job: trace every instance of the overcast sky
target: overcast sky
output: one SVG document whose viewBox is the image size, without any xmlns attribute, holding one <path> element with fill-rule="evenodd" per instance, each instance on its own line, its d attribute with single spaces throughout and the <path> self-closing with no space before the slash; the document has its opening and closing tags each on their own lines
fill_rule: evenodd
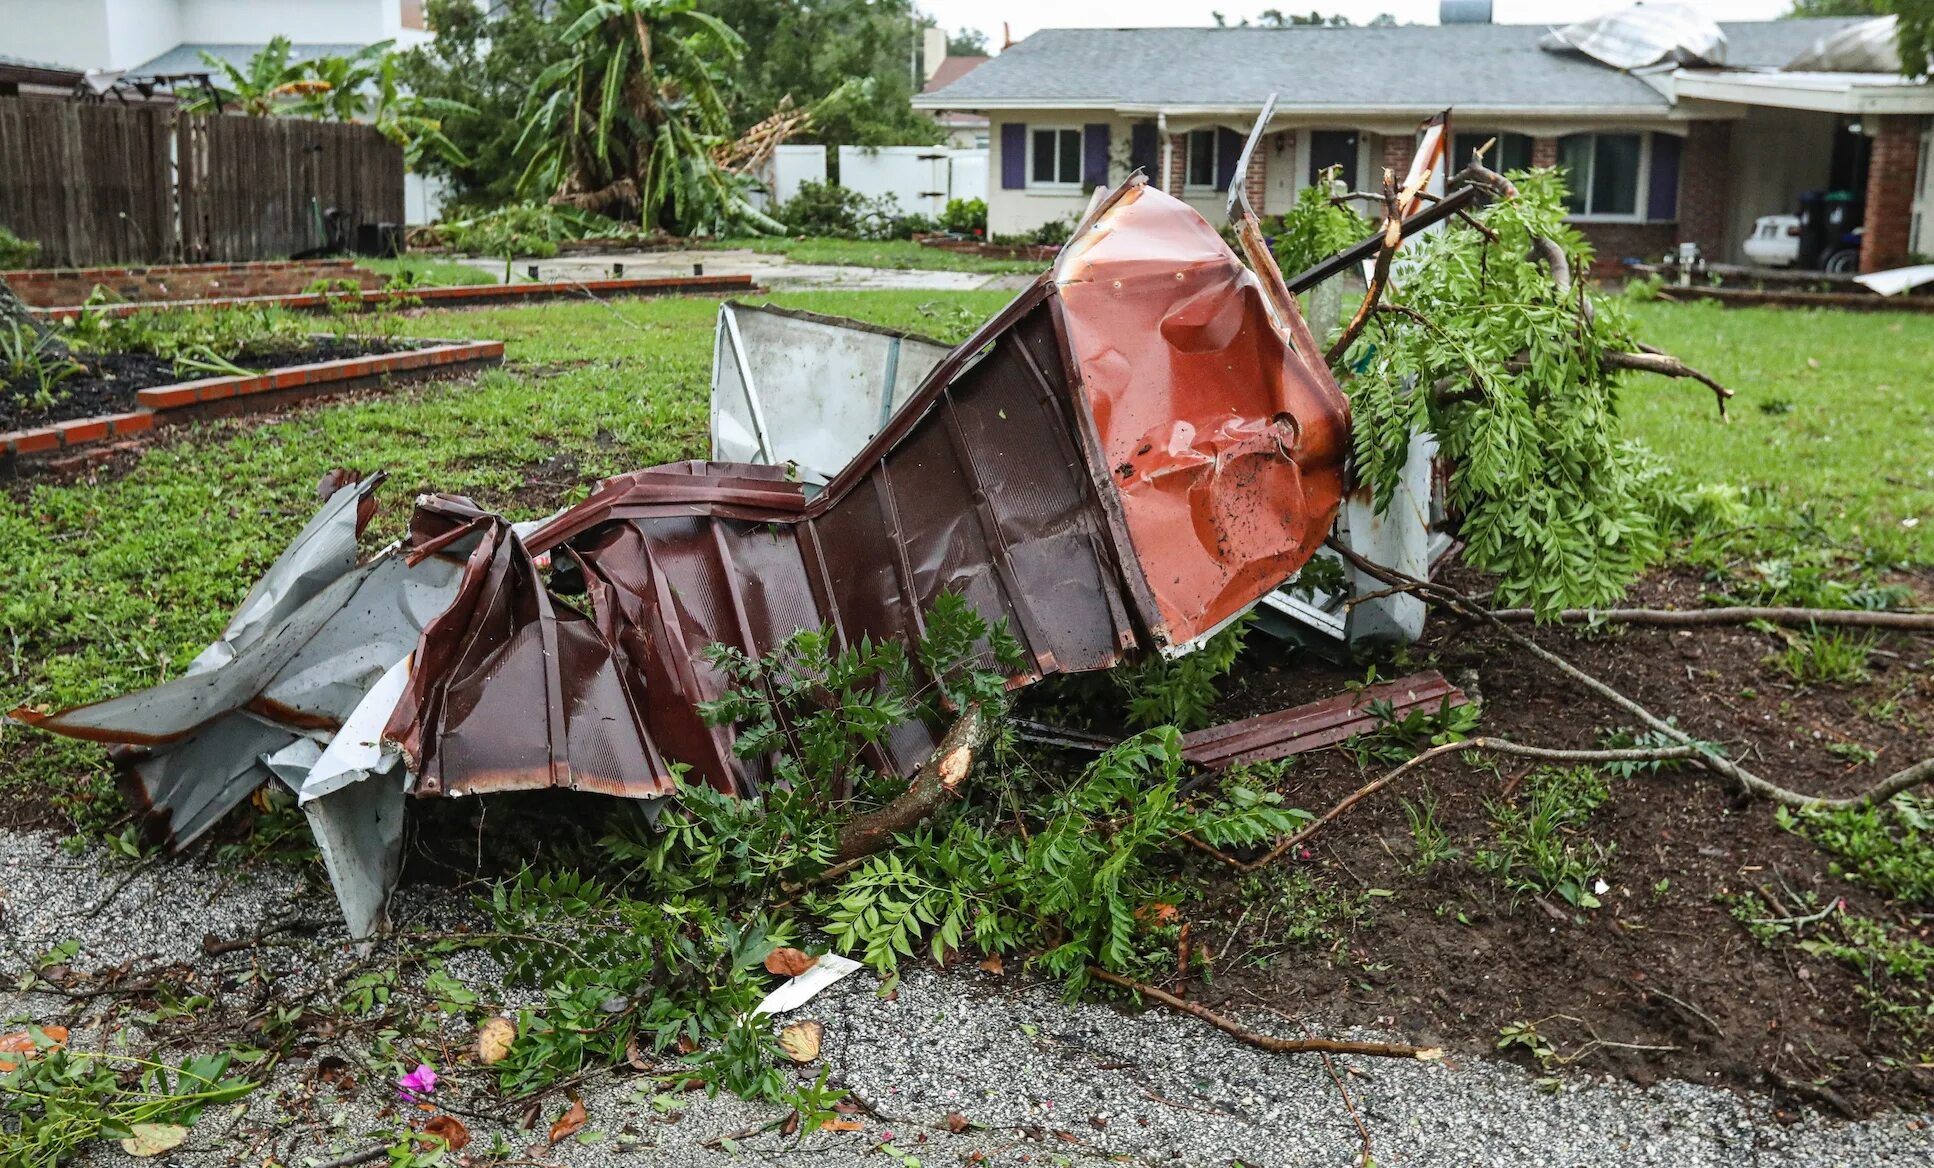
<svg viewBox="0 0 1934 1168">
<path fill-rule="evenodd" d="M 1110 0 L 1106 4 L 1085 0 L 916 0 L 917 7 L 950 31 L 975 27 L 986 33 L 990 48 L 999 49 L 1004 20 L 1016 40 L 1041 28 L 1213 25 L 1215 11 L 1221 11 L 1231 23 L 1270 7 L 1301 14 L 1314 9 L 1326 14 L 1341 13 L 1362 24 L 1385 12 L 1405 23 L 1436 23 L 1438 0 L 1264 0 L 1251 6 L 1240 0 Z M 1627 6 L 1626 0 L 1494 0 L 1494 19 L 1501 23 L 1562 23 Z M 1696 6 L 1717 20 L 1771 19 L 1790 9 L 1790 0 L 1703 0 Z"/>
</svg>

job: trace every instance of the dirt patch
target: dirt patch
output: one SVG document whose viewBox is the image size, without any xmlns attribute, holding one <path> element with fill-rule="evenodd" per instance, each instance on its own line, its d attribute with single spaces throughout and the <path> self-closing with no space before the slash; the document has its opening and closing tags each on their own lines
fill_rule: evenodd
<svg viewBox="0 0 1934 1168">
<path fill-rule="evenodd" d="M 138 390 L 176 384 L 222 373 L 178 373 L 171 361 L 148 354 L 76 354 L 87 372 L 64 381 L 54 388 L 55 402 L 43 410 L 26 399 L 24 387 L 0 387 L 0 432 L 48 425 L 52 423 L 133 410 Z M 385 354 L 421 347 L 421 341 L 319 337 L 303 348 L 245 357 L 235 363 L 254 373 L 306 363 Z"/>
<path fill-rule="evenodd" d="M 1524 759 L 1445 760 L 1359 806 L 1315 838 L 1276 878 L 1295 879 L 1298 867 L 1365 901 L 1366 917 L 1341 929 L 1328 948 L 1293 950 L 1271 958 L 1256 886 L 1209 862 L 1196 869 L 1209 883 L 1194 920 L 1195 937 L 1217 946 L 1214 984 L 1195 990 L 1206 1001 L 1254 1002 L 1397 1029 L 1474 1054 L 1495 1049 L 1503 1026 L 1531 1021 L 1560 1056 L 1583 1052 L 1574 1065 L 1646 1082 L 1671 1077 L 1741 1086 L 1822 1079 L 1855 1110 L 1923 1106 L 1934 1093 L 1934 1070 L 1916 1064 L 1924 1046 L 1872 1016 L 1860 1001 L 1861 977 L 1840 962 L 1759 944 L 1718 899 L 1759 888 L 1847 898 L 1848 911 L 1906 924 L 1897 908 L 1829 873 L 1828 856 L 1775 823 L 1772 809 L 1693 769 L 1610 779 L 1611 795 L 1583 830 L 1613 852 L 1601 909 L 1587 912 L 1513 893 L 1471 864 L 1472 852 L 1496 834 L 1487 805 L 1535 769 Z M 1934 637 L 1878 637 L 1865 684 L 1798 686 L 1766 661 L 1784 645 L 1776 634 L 1715 627 L 1709 630 L 1537 631 L 1537 641 L 1789 788 L 1827 794 L 1850 792 L 1927 754 L 1934 724 Z M 1631 720 L 1492 632 L 1434 618 L 1426 642 L 1409 650 L 1484 697 L 1483 732 L 1552 747 L 1590 748 Z M 1257 636 L 1224 701 L 1230 716 L 1322 698 L 1363 673 L 1303 655 L 1287 668 L 1270 668 L 1271 643 Z M 1341 748 L 1306 757 L 1285 777 L 1290 803 L 1319 813 L 1384 767 L 1362 768 Z M 1429 786 L 1438 821 L 1460 854 L 1421 871 L 1404 803 Z M 1653 578 L 1635 599 L 1692 598 L 1699 585 L 1688 573 Z M 1879 757 L 1856 765 L 1827 747 L 1856 742 Z"/>
</svg>

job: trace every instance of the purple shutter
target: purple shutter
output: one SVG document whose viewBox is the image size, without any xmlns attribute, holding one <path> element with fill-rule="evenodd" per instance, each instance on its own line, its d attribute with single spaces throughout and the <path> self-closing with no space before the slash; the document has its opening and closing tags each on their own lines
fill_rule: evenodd
<svg viewBox="0 0 1934 1168">
<path fill-rule="evenodd" d="M 1090 187 L 1105 187 L 1109 185 L 1109 166 L 1110 126 L 1105 123 L 1091 123 L 1083 125 L 1082 140 L 1083 163 L 1082 176 L 1084 185 Z"/>
<path fill-rule="evenodd" d="M 1217 127 L 1216 189 L 1222 191 L 1229 189 L 1245 142 L 1244 136 L 1226 128 Z"/>
<path fill-rule="evenodd" d="M 1020 189 L 1026 187 L 1027 163 L 1027 131 L 1024 123 L 1003 123 L 1001 127 L 1001 189 Z"/>
<path fill-rule="evenodd" d="M 1153 122 L 1137 122 L 1131 126 L 1130 154 L 1129 161 L 1131 169 L 1140 169 L 1152 182 L 1156 180 L 1159 156 L 1157 128 Z"/>
<path fill-rule="evenodd" d="M 1651 166 L 1647 199 L 1646 218 L 1656 221 L 1673 221 L 1679 217 L 1679 185 L 1683 142 L 1678 136 L 1664 133 L 1653 133 Z"/>
</svg>

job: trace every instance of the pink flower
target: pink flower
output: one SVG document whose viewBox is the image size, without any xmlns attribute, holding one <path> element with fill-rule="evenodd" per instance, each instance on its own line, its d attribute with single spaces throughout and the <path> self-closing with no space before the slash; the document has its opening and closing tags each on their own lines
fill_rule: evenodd
<svg viewBox="0 0 1934 1168">
<path fill-rule="evenodd" d="M 437 1073 L 427 1064 L 419 1064 L 415 1070 L 401 1077 L 398 1081 L 398 1098 L 410 1102 L 416 1102 L 419 1095 L 428 1095 L 434 1093 L 438 1078 Z"/>
</svg>

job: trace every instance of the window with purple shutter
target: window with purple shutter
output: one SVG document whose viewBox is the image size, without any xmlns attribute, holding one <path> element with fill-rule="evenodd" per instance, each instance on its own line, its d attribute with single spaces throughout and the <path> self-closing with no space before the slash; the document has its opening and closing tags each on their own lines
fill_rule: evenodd
<svg viewBox="0 0 1934 1168">
<path fill-rule="evenodd" d="M 1153 182 L 1158 182 L 1159 150 L 1156 124 L 1149 122 L 1137 122 L 1131 128 L 1129 164 L 1131 169 L 1139 169 Z"/>
<path fill-rule="evenodd" d="M 1109 186 L 1110 126 L 1105 123 L 1091 123 L 1083 125 L 1082 136 L 1082 183 L 1089 188 Z"/>
<path fill-rule="evenodd" d="M 1003 123 L 1001 127 L 1000 147 L 1001 157 L 1001 189 L 1023 189 L 1026 185 L 1027 163 L 1027 129 L 1024 123 Z"/>
</svg>

